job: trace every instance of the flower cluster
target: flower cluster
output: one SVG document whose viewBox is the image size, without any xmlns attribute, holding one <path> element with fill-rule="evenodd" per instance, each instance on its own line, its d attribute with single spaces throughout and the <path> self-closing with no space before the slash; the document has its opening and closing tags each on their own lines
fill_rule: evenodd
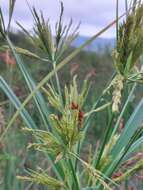
<svg viewBox="0 0 143 190">
<path fill-rule="evenodd" d="M 76 78 L 74 78 L 73 83 L 70 87 L 70 91 L 66 86 L 65 89 L 64 98 L 62 102 L 59 94 L 49 85 L 48 84 L 48 89 L 43 89 L 46 94 L 48 98 L 48 100 L 55 114 L 53 114 L 49 115 L 49 118 L 51 127 L 51 131 L 34 130 L 28 129 L 27 130 L 31 132 L 36 139 L 36 143 L 30 144 L 29 147 L 33 147 L 38 150 L 50 152 L 56 156 L 62 155 L 63 156 L 69 151 L 67 150 L 71 151 L 74 146 L 82 137 L 83 121 L 84 117 L 84 113 L 82 109 L 88 90 L 87 89 L 87 83 L 85 80 L 83 87 L 81 91 L 81 93 L 78 93 Z"/>
</svg>

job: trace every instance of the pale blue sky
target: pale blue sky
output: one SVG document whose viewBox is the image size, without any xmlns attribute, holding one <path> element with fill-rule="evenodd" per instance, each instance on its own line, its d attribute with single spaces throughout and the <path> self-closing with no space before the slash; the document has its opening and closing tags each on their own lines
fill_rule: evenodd
<svg viewBox="0 0 143 190">
<path fill-rule="evenodd" d="M 116 0 L 63 0 L 64 5 L 65 9 L 64 16 L 65 22 L 66 22 L 72 17 L 75 24 L 81 21 L 80 32 L 80 34 L 86 36 L 90 36 L 94 34 L 105 26 L 110 22 L 115 19 L 115 6 Z M 34 6 L 40 10 L 42 10 L 46 18 L 50 17 L 51 21 L 51 24 L 54 25 L 54 24 L 57 19 L 59 15 L 60 1 L 58 0 L 29 0 L 29 3 Z M 21 22 L 24 27 L 30 29 L 32 28 L 32 19 L 31 14 L 28 8 L 25 0 L 17 0 L 14 15 L 13 20 Z M 8 12 L 8 0 L 0 0 L 2 6 L 4 11 L 5 18 L 9 17 L 8 16 L 7 14 Z M 104 37 L 108 37 L 108 38 L 116 36 L 115 35 L 115 29 L 114 27 L 102 35 Z M 124 0 L 120 0 L 120 13 L 124 13 Z M 15 27 L 15 22 L 13 22 L 13 26 Z"/>
</svg>

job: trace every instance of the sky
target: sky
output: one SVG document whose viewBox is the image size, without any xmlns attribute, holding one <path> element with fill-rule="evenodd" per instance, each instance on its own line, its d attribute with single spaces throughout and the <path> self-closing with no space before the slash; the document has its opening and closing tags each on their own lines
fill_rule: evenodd
<svg viewBox="0 0 143 190">
<path fill-rule="evenodd" d="M 81 22 L 80 29 L 79 28 L 80 35 L 87 36 L 91 36 L 95 34 L 103 28 L 108 24 L 115 19 L 115 14 L 116 0 L 62 0 L 64 4 L 64 22 L 66 23 L 72 18 L 75 25 Z M 45 18 L 50 18 L 50 22 L 52 26 L 53 27 L 56 21 L 59 17 L 60 9 L 60 1 L 58 0 L 29 0 L 28 2 L 32 5 L 34 5 L 39 11 L 42 10 Z M 13 17 L 13 21 L 12 24 L 13 28 L 17 28 L 16 23 L 16 21 L 20 22 L 23 26 L 29 30 L 32 28 L 33 24 L 33 20 L 29 9 L 26 3 L 26 0 L 16 0 L 16 4 Z M 7 20 L 8 16 L 8 0 L 0 0 L 0 3 L 2 7 L 4 14 L 5 20 Z M 103 34 L 102 37 L 109 38 L 113 38 L 115 35 L 115 27 L 112 27 L 112 28 Z M 120 0 L 120 14 L 121 14 L 125 11 L 124 4 L 124 0 Z"/>
</svg>

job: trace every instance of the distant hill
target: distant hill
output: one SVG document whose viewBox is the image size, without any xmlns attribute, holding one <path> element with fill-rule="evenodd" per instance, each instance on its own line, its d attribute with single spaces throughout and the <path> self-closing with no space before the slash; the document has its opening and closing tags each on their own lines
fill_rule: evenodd
<svg viewBox="0 0 143 190">
<path fill-rule="evenodd" d="M 90 51 L 104 51 L 106 47 L 107 48 L 113 49 L 115 43 L 115 39 L 113 38 L 107 39 L 109 38 L 97 38 L 93 43 L 88 46 L 85 50 Z M 73 44 L 73 47 L 78 47 L 82 44 L 89 39 L 89 37 L 81 36 L 80 36 L 73 42 L 72 46 Z"/>
</svg>

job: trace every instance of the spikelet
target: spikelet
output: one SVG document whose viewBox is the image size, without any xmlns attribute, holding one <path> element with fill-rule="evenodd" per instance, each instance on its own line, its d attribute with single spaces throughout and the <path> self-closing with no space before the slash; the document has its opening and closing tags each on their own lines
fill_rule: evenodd
<svg viewBox="0 0 143 190">
<path fill-rule="evenodd" d="M 24 131 L 30 132 L 36 140 L 36 143 L 30 143 L 28 146 L 28 148 L 34 148 L 36 150 L 44 152 L 48 152 L 56 156 L 60 153 L 59 152 L 65 151 L 64 150 L 64 146 L 62 146 L 62 142 L 61 144 L 56 137 L 51 133 L 47 131 L 37 130 L 30 129 L 26 128 L 24 128 Z"/>
<path fill-rule="evenodd" d="M 140 6 L 136 6 L 134 10 L 130 11 L 125 21 L 119 26 L 118 35 L 117 44 L 116 48 L 113 53 L 113 57 L 117 73 L 119 73 L 123 75 L 128 75 L 136 64 L 140 56 L 142 55 L 143 51 L 143 4 L 138 5 Z"/>
<path fill-rule="evenodd" d="M 79 24 L 75 27 L 73 27 L 73 24 L 72 19 L 67 23 L 69 24 L 64 24 L 63 20 L 64 8 L 62 1 L 61 4 L 61 9 L 60 13 L 59 18 L 55 25 L 55 29 L 53 32 L 53 27 L 51 27 L 50 20 L 51 19 L 45 20 L 42 11 L 40 15 L 35 8 L 32 8 L 31 10 L 34 20 L 33 35 L 28 31 L 19 23 L 17 23 L 19 26 L 23 31 L 29 38 L 29 41 L 36 47 L 37 47 L 43 51 L 47 54 L 47 57 L 50 62 L 56 61 L 69 49 L 71 44 L 76 37 L 78 36 L 78 32 Z M 1 33 L 1 29 L 0 27 L 0 31 Z"/>
<path fill-rule="evenodd" d="M 113 86 L 114 90 L 113 90 L 112 105 L 112 111 L 113 113 L 118 112 L 119 112 L 119 108 L 121 101 L 122 91 L 124 84 L 124 77 L 122 75 L 118 74 L 118 76 L 117 74 L 113 82 Z"/>
<path fill-rule="evenodd" d="M 41 169 L 40 171 L 36 171 L 30 170 L 29 175 L 30 176 L 17 176 L 18 179 L 23 180 L 30 181 L 39 184 L 45 185 L 51 189 L 56 190 L 56 189 L 60 189 L 64 187 L 64 184 L 60 181 L 52 177 L 51 177 L 48 175 Z"/>
</svg>

